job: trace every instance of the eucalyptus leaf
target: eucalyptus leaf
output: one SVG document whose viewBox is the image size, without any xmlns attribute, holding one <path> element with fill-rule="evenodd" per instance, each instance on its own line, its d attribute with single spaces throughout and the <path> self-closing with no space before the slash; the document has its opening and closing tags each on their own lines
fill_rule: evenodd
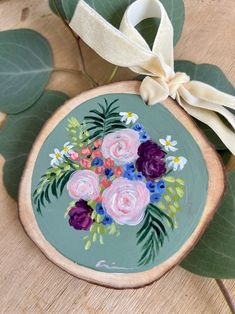
<svg viewBox="0 0 235 314">
<path fill-rule="evenodd" d="M 68 98 L 68 96 L 60 92 L 54 91 L 45 91 L 35 104 L 32 107 L 25 111 L 16 115 L 9 115 L 0 131 L 0 152 L 4 157 L 6 161 L 4 165 L 4 171 L 3 180 L 8 192 L 14 199 L 17 199 L 18 187 L 25 163 L 29 152 L 35 139 L 44 123 L 58 107 L 62 105 Z"/>
<path fill-rule="evenodd" d="M 109 22 L 118 29 L 121 21 L 125 11 L 130 4 L 136 0 L 84 0 L 93 8 Z M 183 0 L 163 0 L 161 1 L 164 6 L 173 25 L 174 29 L 174 44 L 176 44 L 180 37 L 182 30 L 184 22 L 184 5 Z M 156 34 L 159 24 L 159 19 L 155 18 L 151 18 L 144 21 L 137 25 L 137 28 L 146 39 L 150 46 L 152 46 L 153 40 Z M 70 21 L 73 15 L 77 4 L 79 0 L 57 0 L 59 4 L 57 9 L 61 10 L 61 14 L 62 16 L 64 11 L 67 20 Z M 49 0 L 51 4 L 54 0 Z M 59 8 L 62 4 L 62 10 Z"/>
<path fill-rule="evenodd" d="M 50 46 L 47 40 L 37 32 L 27 29 L 20 29 L 18 30 L 13 30 L 0 32 L 0 111 L 12 114 L 21 112 L 33 105 L 33 104 L 42 94 L 52 71 L 52 54 Z"/>
<path fill-rule="evenodd" d="M 58 14 L 58 13 L 65 19 L 66 19 L 66 15 L 63 8 L 62 1 L 60 0 L 49 0 L 49 5 L 52 11 L 56 14 Z"/>
<path fill-rule="evenodd" d="M 181 264 L 182 267 L 189 271 L 202 276 L 210 277 L 220 279 L 230 279 L 235 278 L 235 171 L 234 171 L 227 174 L 227 190 L 224 198 L 213 220 L 210 224 L 199 242 L 194 249 Z"/>
<path fill-rule="evenodd" d="M 217 66 L 209 64 L 196 64 L 189 61 L 175 61 L 175 72 L 184 72 L 188 74 L 192 80 L 196 80 L 201 81 L 214 87 L 223 92 L 233 95 L 235 95 L 235 89 L 229 81 L 224 74 Z M 217 150 L 225 150 L 226 147 L 215 133 L 210 127 L 199 121 L 195 120 L 198 125 L 204 132 L 210 140 L 215 146 Z M 229 109 L 233 112 L 233 110 Z"/>
</svg>

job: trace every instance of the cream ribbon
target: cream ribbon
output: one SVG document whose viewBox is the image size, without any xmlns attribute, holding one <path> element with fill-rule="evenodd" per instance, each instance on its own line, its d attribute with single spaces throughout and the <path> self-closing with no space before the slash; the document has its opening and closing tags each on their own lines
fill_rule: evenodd
<svg viewBox="0 0 235 314">
<path fill-rule="evenodd" d="M 174 73 L 173 38 L 173 28 L 165 9 L 159 0 L 138 0 L 132 3 L 127 9 L 123 17 L 119 30 L 114 27 L 109 23 L 83 0 L 80 0 L 70 23 L 70 27 L 94 50 L 103 58 L 113 64 L 124 67 L 128 67 L 133 71 L 139 74 L 146 75 L 140 87 L 140 93 L 144 101 L 151 105 L 164 101 L 170 96 L 192 116 L 206 124 L 216 133 L 231 152 L 235 155 L 235 133 L 222 122 L 217 113 L 224 117 L 231 125 L 235 130 L 235 116 L 224 107 L 227 107 L 235 110 L 235 97 L 219 91 L 207 84 L 197 81 L 190 81 L 190 77 L 186 74 L 180 72 Z M 152 51 L 144 39 L 136 29 L 135 26 L 143 20 L 152 17 L 160 18 L 160 24 L 154 42 Z"/>
</svg>

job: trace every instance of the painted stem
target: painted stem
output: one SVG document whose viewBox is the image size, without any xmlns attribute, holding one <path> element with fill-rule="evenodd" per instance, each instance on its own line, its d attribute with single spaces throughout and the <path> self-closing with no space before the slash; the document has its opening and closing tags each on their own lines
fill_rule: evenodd
<svg viewBox="0 0 235 314">
<path fill-rule="evenodd" d="M 232 314 L 235 314 L 235 304 L 232 298 L 224 284 L 222 280 L 218 279 L 215 279 L 216 282 L 219 288 L 225 299 L 227 304 L 230 309 Z"/>
</svg>

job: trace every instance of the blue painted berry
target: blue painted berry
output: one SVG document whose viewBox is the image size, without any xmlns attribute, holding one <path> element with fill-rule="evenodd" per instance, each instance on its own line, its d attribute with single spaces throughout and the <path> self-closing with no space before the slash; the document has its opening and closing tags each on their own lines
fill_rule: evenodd
<svg viewBox="0 0 235 314">
<path fill-rule="evenodd" d="M 105 176 L 109 179 L 113 176 L 114 173 L 113 172 L 112 168 L 106 168 L 104 171 Z"/>
<path fill-rule="evenodd" d="M 94 166 L 102 166 L 103 164 L 103 160 L 101 158 L 97 157 L 93 159 L 91 165 Z"/>
<path fill-rule="evenodd" d="M 151 195 L 150 199 L 151 203 L 155 203 L 159 201 L 160 201 L 161 197 L 161 194 L 157 193 L 155 193 Z"/>
<path fill-rule="evenodd" d="M 125 165 L 125 169 L 129 172 L 134 172 L 135 171 L 135 167 L 134 163 L 128 163 Z"/>
<path fill-rule="evenodd" d="M 100 215 L 104 215 L 105 212 L 103 207 L 101 203 L 97 203 L 96 206 L 96 212 Z"/>
<path fill-rule="evenodd" d="M 111 217 L 107 215 L 106 215 L 103 220 L 102 223 L 104 225 L 108 225 L 112 224 L 113 221 Z"/>
<path fill-rule="evenodd" d="M 160 192 L 158 193 L 163 194 L 164 193 L 166 188 L 165 185 L 164 181 L 162 180 L 160 180 L 157 184 L 157 192 Z"/>
<path fill-rule="evenodd" d="M 154 193 L 155 191 L 156 186 L 154 182 L 152 181 L 148 181 L 146 184 L 146 186 L 151 193 Z"/>
<path fill-rule="evenodd" d="M 149 140 L 150 138 L 150 136 L 145 132 L 141 133 L 140 134 L 140 140 L 141 142 L 145 142 Z"/>
<path fill-rule="evenodd" d="M 135 125 L 134 123 L 133 130 L 134 130 L 138 132 L 140 132 L 144 131 L 144 126 L 138 123 L 136 123 Z"/>
</svg>

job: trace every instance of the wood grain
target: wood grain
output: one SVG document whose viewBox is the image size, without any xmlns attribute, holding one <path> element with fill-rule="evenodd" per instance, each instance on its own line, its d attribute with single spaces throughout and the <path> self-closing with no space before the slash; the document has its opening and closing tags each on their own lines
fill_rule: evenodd
<svg viewBox="0 0 235 314">
<path fill-rule="evenodd" d="M 95 97 L 102 95 L 116 93 L 124 93 L 139 94 L 140 86 L 141 83 L 137 81 L 131 81 L 127 82 L 120 82 L 104 86 L 82 93 L 78 96 L 68 101 L 53 114 L 53 116 L 48 120 L 35 141 L 31 151 L 23 174 L 19 192 L 19 212 L 22 223 L 25 230 L 33 241 L 38 245 L 46 256 L 62 268 L 72 274 L 87 281 L 100 284 L 108 287 L 119 288 L 134 288 L 144 286 L 158 279 L 180 262 L 188 253 L 199 239 L 209 222 L 210 222 L 223 195 L 225 187 L 224 169 L 216 153 L 212 147 L 189 116 L 170 98 L 166 100 L 163 104 L 175 117 L 187 130 L 198 144 L 200 148 L 206 163 L 208 172 L 208 189 L 205 207 L 201 218 L 193 233 L 177 252 L 167 260 L 149 270 L 142 272 L 125 274 L 111 273 L 107 273 L 86 268 L 76 264 L 62 255 L 45 239 L 38 226 L 33 210 L 31 198 L 32 193 L 32 189 L 31 185 L 34 167 L 39 153 L 47 138 L 65 117 L 78 106 Z"/>
<path fill-rule="evenodd" d="M 125 313 L 130 314 L 151 313 L 178 313 L 201 314 L 230 313 L 228 308 L 214 280 L 200 277 L 187 272 L 177 267 L 157 282 L 147 287 L 136 290 L 119 291 L 96 286 L 77 279 L 63 271 L 48 260 L 26 235 L 19 222 L 16 204 L 7 194 L 0 179 L 0 206 L 1 210 L 0 233 L 0 313 L 75 313 L 94 314 Z M 235 30 L 234 16 L 235 12 L 234 0 L 184 0 L 186 11 L 186 18 L 182 36 L 176 48 L 175 54 L 177 59 L 186 59 L 200 63 L 208 62 L 218 65 L 226 74 L 233 84 L 235 84 L 235 60 L 234 56 L 235 46 L 234 36 Z M 0 0 L 0 31 L 12 28 L 29 27 L 39 31 L 48 38 L 53 46 L 53 50 L 57 67 L 64 67 L 79 68 L 76 47 L 69 34 L 64 28 L 58 18 L 49 11 L 46 0 Z M 73 96 L 90 87 L 84 79 L 72 76 L 66 73 L 57 73 L 52 76 L 48 88 L 59 89 Z M 89 74 L 97 75 L 96 79 L 104 82 L 112 68 L 83 45 L 87 65 L 91 64 L 95 67 L 88 66 Z M 235 299 L 235 281 L 225 280 L 225 284 Z M 29 13 L 27 18 L 21 23 L 22 9 L 29 7 Z M 118 72 L 117 80 L 122 79 L 123 69 Z M 1 172 L 5 160 L 0 158 Z M 102 63 L 101 67 L 95 66 Z"/>
</svg>

